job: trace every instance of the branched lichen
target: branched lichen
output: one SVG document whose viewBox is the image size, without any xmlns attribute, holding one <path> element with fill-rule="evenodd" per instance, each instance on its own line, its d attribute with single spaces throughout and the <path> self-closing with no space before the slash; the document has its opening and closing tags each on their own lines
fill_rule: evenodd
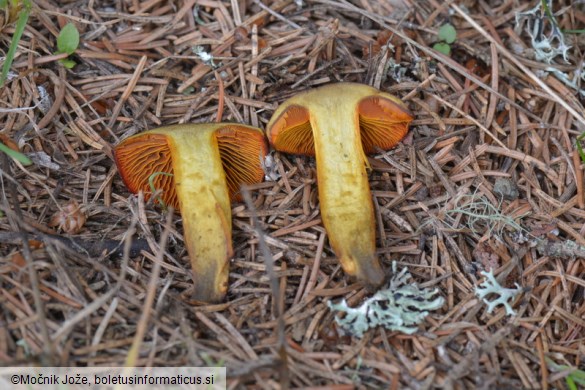
<svg viewBox="0 0 585 390">
<path fill-rule="evenodd" d="M 515 289 L 504 288 L 498 283 L 493 273 L 493 269 L 488 272 L 483 271 L 481 272 L 485 277 L 485 281 L 475 288 L 476 295 L 485 303 L 488 305 L 488 313 L 491 313 L 498 305 L 502 305 L 505 307 L 507 315 L 515 315 L 516 313 L 512 308 L 510 303 L 515 298 L 517 294 L 521 292 L 521 288 L 517 283 Z M 498 298 L 494 300 L 487 299 L 488 294 L 494 294 L 498 295 Z"/>
<path fill-rule="evenodd" d="M 568 62 L 568 52 L 571 47 L 565 43 L 564 36 L 554 16 L 551 11 L 551 0 L 539 1 L 535 7 L 525 12 L 516 13 L 516 31 L 519 32 L 525 24 L 526 30 L 530 37 L 532 46 L 535 51 L 536 60 L 545 62 L 550 64 L 555 57 L 561 54 L 565 62 Z M 547 24 L 549 28 L 545 28 Z"/>
<path fill-rule="evenodd" d="M 444 304 L 444 300 L 441 296 L 433 297 L 438 293 L 438 289 L 420 289 L 416 283 L 409 283 L 411 276 L 406 267 L 396 275 L 396 262 L 392 265 L 394 274 L 387 288 L 379 291 L 372 297 L 368 299 L 360 306 L 356 308 L 348 307 L 344 299 L 339 304 L 327 303 L 332 310 L 336 310 L 346 313 L 344 318 L 336 317 L 336 323 L 357 337 L 362 337 L 367 330 L 381 325 L 390 330 L 400 331 L 407 334 L 411 334 L 417 331 L 417 325 L 423 321 L 430 311 L 439 309 Z"/>
<path fill-rule="evenodd" d="M 540 77 L 544 78 L 550 73 L 562 82 L 567 86 L 578 92 L 581 96 L 585 96 L 585 90 L 581 86 L 585 80 L 585 65 L 582 60 L 577 64 L 571 72 L 566 73 L 556 68 L 553 60 L 557 57 L 561 55 L 565 63 L 570 63 L 569 52 L 572 46 L 567 44 L 565 35 L 566 31 L 561 29 L 556 19 L 559 14 L 565 12 L 571 8 L 567 6 L 556 13 L 552 11 L 552 0 L 539 0 L 537 5 L 533 8 L 524 12 L 516 13 L 516 31 L 519 35 L 523 28 L 531 38 L 531 44 L 534 51 L 535 59 L 551 65 L 545 69 L 535 72 Z M 580 30 L 574 30 L 573 33 Z"/>
</svg>

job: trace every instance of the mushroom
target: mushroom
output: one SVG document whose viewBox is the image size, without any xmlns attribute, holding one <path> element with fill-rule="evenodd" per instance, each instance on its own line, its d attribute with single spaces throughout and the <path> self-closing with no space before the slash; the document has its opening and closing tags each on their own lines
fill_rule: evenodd
<svg viewBox="0 0 585 390">
<path fill-rule="evenodd" d="M 260 163 L 268 152 L 263 132 L 259 129 L 239 124 L 225 123 L 209 124 L 187 124 L 159 128 L 130 137 L 119 144 L 115 149 L 115 160 L 125 184 L 134 194 L 142 190 L 147 198 L 153 195 L 154 189 L 159 189 L 163 192 L 157 200 L 180 210 L 183 222 L 185 242 L 191 263 L 194 282 L 194 299 L 204 302 L 220 302 L 226 295 L 228 283 L 229 261 L 233 254 L 231 238 L 231 213 L 230 200 L 240 200 L 240 185 L 261 182 L 264 174 Z"/>
<path fill-rule="evenodd" d="M 413 116 L 402 101 L 391 95 L 365 85 L 353 83 L 336 83 L 299 94 L 287 100 L 278 107 L 267 126 L 268 139 L 276 150 L 287 153 L 315 156 L 321 215 L 331 245 L 345 272 L 374 287 L 378 286 L 384 281 L 384 274 L 376 255 L 374 210 L 366 170 L 369 166 L 366 155 L 379 149 L 386 150 L 395 146 L 406 134 Z"/>
</svg>

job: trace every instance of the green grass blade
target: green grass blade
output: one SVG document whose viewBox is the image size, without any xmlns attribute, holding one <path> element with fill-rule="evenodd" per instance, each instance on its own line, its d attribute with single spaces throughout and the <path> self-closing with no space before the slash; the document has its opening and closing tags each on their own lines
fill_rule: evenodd
<svg viewBox="0 0 585 390">
<path fill-rule="evenodd" d="M 581 143 L 585 138 L 585 133 L 584 133 L 577 137 L 576 142 L 576 146 L 579 154 L 583 162 L 585 162 L 585 152 L 583 148 Z"/>
<path fill-rule="evenodd" d="M 149 176 L 148 181 L 151 191 L 154 195 L 157 189 L 155 187 L 154 183 L 154 179 L 159 175 L 171 176 L 172 177 L 174 175 L 164 172 L 156 172 Z M 165 203 L 160 196 L 157 196 L 156 200 L 157 200 L 163 209 L 166 209 L 166 205 Z"/>
<path fill-rule="evenodd" d="M 6 79 L 14 58 L 18 44 L 26 26 L 30 13 L 31 8 L 31 4 L 29 0 L 26 0 L 23 7 L 20 12 L 19 17 L 16 23 L 15 31 L 11 42 L 10 47 L 5 59 L 0 76 L 0 87 L 2 87 Z"/>
<path fill-rule="evenodd" d="M 577 371 L 572 372 L 570 376 L 572 380 L 579 384 L 583 386 L 585 385 L 585 371 L 581 370 L 575 370 Z"/>
<path fill-rule="evenodd" d="M 568 29 L 566 30 L 562 30 L 563 33 L 570 34 L 581 34 L 585 33 L 585 29 Z"/>
<path fill-rule="evenodd" d="M 32 161 L 25 155 L 10 148 L 1 142 L 0 143 L 0 151 L 6 153 L 8 156 L 26 166 L 32 164 Z"/>
<path fill-rule="evenodd" d="M 544 10 L 546 15 L 553 25 L 558 28 L 559 27 L 555 17 L 554 16 L 550 8 L 549 8 L 547 0 L 541 0 L 541 5 Z"/>
</svg>

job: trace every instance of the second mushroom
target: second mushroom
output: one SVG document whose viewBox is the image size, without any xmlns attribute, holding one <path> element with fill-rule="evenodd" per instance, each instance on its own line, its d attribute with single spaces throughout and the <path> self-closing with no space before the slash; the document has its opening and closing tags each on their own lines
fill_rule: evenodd
<svg viewBox="0 0 585 390">
<path fill-rule="evenodd" d="M 159 200 L 179 210 L 182 216 L 185 241 L 192 267 L 196 300 L 204 302 L 219 302 L 225 297 L 228 285 L 229 260 L 233 255 L 231 237 L 231 211 L 230 200 L 239 200 L 240 185 L 260 182 L 264 174 L 260 164 L 268 151 L 263 132 L 257 128 L 231 123 L 210 124 L 194 124 L 170 126 L 145 132 L 126 139 L 115 148 L 115 159 L 122 178 L 129 189 L 135 193 L 141 190 L 150 198 L 155 189 L 162 191 Z"/>
<path fill-rule="evenodd" d="M 269 140 L 276 150 L 287 153 L 315 156 L 316 162 L 321 215 L 331 245 L 345 272 L 372 286 L 378 286 L 384 281 L 384 273 L 376 256 L 374 212 L 366 169 L 368 165 L 366 154 L 394 147 L 406 134 L 413 116 L 402 101 L 391 95 L 365 85 L 352 83 L 340 83 L 329 85 L 299 94 L 281 104 L 266 127 Z"/>
</svg>

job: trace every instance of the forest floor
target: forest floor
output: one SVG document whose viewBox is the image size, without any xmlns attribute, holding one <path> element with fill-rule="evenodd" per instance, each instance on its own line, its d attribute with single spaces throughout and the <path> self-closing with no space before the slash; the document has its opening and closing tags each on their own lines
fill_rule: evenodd
<svg viewBox="0 0 585 390">
<path fill-rule="evenodd" d="M 585 91 L 585 5 L 563 0 L 557 2 L 394 0 L 292 0 L 68 1 L 34 0 L 4 88 L 0 90 L 0 141 L 32 159 L 29 166 L 0 152 L 0 365 L 100 366 L 227 366 L 228 388 L 519 389 L 576 388 L 585 385 L 585 197 L 583 159 L 577 146 L 585 129 L 583 102 Z M 402 98 L 414 115 L 409 134 L 395 149 L 370 156 L 369 178 L 375 210 L 378 254 L 389 280 L 404 266 L 421 288 L 437 289 L 445 304 L 427 315 L 413 334 L 375 326 L 359 338 L 335 322 L 337 313 L 327 306 L 345 299 L 352 308 L 361 305 L 373 293 L 344 273 L 329 243 L 320 215 L 314 158 L 275 153 L 271 179 L 249 188 L 254 204 L 233 203 L 233 249 L 227 298 L 222 304 L 202 305 L 192 300 L 191 268 L 183 240 L 180 214 L 169 214 L 125 187 L 113 159 L 114 146 L 129 136 L 168 124 L 231 121 L 264 128 L 278 104 L 300 92 L 343 80 L 366 84 Z M 476 291 L 490 269 L 502 288 L 517 290 L 491 312 Z M 22 7 L 11 1 L 1 16 L 0 47 L 7 54 Z M 80 32 L 80 42 L 72 54 L 58 52 L 57 37 L 69 22 Z M 169 239 L 162 249 L 159 241 L 166 231 Z M 268 246 L 268 259 L 259 246 Z"/>
</svg>

